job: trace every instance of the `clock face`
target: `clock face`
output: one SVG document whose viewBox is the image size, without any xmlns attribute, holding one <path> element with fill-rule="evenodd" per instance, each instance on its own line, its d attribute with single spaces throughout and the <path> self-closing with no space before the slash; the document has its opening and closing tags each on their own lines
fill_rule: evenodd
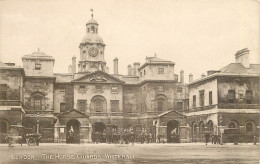
<svg viewBox="0 0 260 164">
<path fill-rule="evenodd" d="M 93 57 L 97 56 L 98 54 L 98 49 L 94 47 L 91 47 L 88 52 L 89 52 L 89 55 Z"/>
</svg>

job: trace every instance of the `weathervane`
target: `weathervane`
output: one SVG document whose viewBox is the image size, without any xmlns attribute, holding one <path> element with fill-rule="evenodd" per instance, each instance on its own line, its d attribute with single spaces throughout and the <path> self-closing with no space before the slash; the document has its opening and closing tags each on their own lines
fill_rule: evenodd
<svg viewBox="0 0 260 164">
<path fill-rule="evenodd" d="M 93 9 L 91 7 L 90 11 L 92 12 L 91 16 L 93 19 Z"/>
</svg>

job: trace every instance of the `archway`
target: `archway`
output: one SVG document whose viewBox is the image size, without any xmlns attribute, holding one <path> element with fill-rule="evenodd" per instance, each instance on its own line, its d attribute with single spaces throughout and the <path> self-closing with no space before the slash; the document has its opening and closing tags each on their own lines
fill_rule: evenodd
<svg viewBox="0 0 260 164">
<path fill-rule="evenodd" d="M 168 122 L 167 125 L 167 142 L 170 143 L 179 143 L 180 141 L 179 129 L 180 125 L 178 121 L 174 120 L 172 120 Z"/>
<path fill-rule="evenodd" d="M 69 120 L 67 123 L 66 132 L 66 143 L 80 143 L 80 122 L 78 120 L 74 119 L 71 119 L 73 120 Z"/>
<path fill-rule="evenodd" d="M 95 122 L 97 123 L 94 123 L 92 127 L 93 127 L 92 137 L 92 141 L 95 142 L 106 142 L 104 138 L 104 134 L 106 131 L 106 125 L 104 123 L 100 122 Z"/>
<path fill-rule="evenodd" d="M 8 130 L 9 126 L 8 122 L 4 120 L 0 120 L 0 133 L 5 133 L 3 134 L 8 133 Z"/>
</svg>

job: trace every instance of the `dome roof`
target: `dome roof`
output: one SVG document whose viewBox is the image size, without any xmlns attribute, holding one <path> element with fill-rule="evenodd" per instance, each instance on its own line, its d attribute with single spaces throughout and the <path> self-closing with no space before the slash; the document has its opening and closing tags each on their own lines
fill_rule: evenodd
<svg viewBox="0 0 260 164">
<path fill-rule="evenodd" d="M 89 33 L 85 35 L 81 43 L 83 44 L 86 43 L 95 43 L 104 44 L 103 41 L 103 40 L 98 34 L 94 33 Z"/>
<path fill-rule="evenodd" d="M 86 25 L 90 24 L 94 24 L 98 25 L 97 21 L 92 18 L 92 19 L 88 21 Z"/>
</svg>

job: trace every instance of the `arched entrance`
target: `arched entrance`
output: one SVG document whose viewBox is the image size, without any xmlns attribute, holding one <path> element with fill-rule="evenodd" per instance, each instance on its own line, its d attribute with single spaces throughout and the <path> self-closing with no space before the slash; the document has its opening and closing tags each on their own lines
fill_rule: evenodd
<svg viewBox="0 0 260 164">
<path fill-rule="evenodd" d="M 0 133 L 8 133 L 8 122 L 4 121 L 5 120 L 0 120 Z"/>
<path fill-rule="evenodd" d="M 69 120 L 67 123 L 66 132 L 66 143 L 80 143 L 80 122 L 78 120 L 74 119 L 71 119 L 73 120 Z"/>
<path fill-rule="evenodd" d="M 106 142 L 104 136 L 105 138 L 106 129 L 106 125 L 104 123 L 100 122 L 95 122 L 97 123 L 94 123 L 92 127 L 93 127 L 92 140 L 94 142 Z"/>
<path fill-rule="evenodd" d="M 170 143 L 179 143 L 180 141 L 179 129 L 180 125 L 178 121 L 174 120 L 172 120 L 168 122 L 167 125 L 167 142 Z"/>
</svg>

